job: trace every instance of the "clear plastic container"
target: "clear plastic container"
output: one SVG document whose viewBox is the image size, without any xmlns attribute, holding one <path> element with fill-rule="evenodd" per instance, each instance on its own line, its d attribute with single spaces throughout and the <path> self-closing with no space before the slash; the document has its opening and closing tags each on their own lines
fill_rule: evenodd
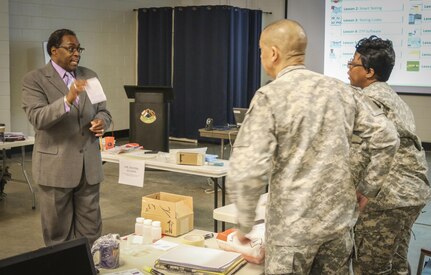
<svg viewBox="0 0 431 275">
<path fill-rule="evenodd" d="M 143 243 L 146 244 L 151 244 L 152 242 L 152 220 L 150 219 L 145 219 L 143 226 L 143 234 L 142 232 L 143 239 Z"/>
<path fill-rule="evenodd" d="M 154 242 L 160 239 L 161 239 L 161 222 L 159 221 L 153 221 L 152 224 L 152 242 Z"/>
<path fill-rule="evenodd" d="M 141 217 L 137 217 L 136 219 L 135 228 L 135 235 L 143 236 L 143 227 L 145 219 Z"/>
</svg>

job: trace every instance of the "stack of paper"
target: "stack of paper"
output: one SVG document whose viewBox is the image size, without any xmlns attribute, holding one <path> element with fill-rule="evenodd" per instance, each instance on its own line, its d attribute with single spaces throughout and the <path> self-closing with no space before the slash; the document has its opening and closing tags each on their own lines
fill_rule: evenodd
<svg viewBox="0 0 431 275">
<path fill-rule="evenodd" d="M 225 275 L 232 274 L 246 264 L 246 262 L 239 253 L 207 248 L 185 245 L 179 245 L 160 257 L 156 262 L 155 267 L 157 268 L 186 273 L 212 274 L 221 274 Z"/>
<path fill-rule="evenodd" d="M 144 153 L 146 152 L 144 151 L 151 151 L 149 150 L 143 150 L 143 147 L 138 144 L 137 144 L 131 143 L 133 144 L 127 144 L 119 146 L 116 146 L 110 149 L 104 151 L 109 154 L 119 154 L 128 153 L 134 151 L 140 151 Z"/>
<path fill-rule="evenodd" d="M 5 132 L 4 135 L 4 141 L 7 142 L 20 141 L 25 140 L 25 135 L 21 132 Z"/>
</svg>

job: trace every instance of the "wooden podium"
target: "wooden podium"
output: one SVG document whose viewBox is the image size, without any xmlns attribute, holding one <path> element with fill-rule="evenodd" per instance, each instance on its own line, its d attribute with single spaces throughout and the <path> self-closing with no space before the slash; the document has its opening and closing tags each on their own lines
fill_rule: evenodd
<svg viewBox="0 0 431 275">
<path fill-rule="evenodd" d="M 169 127 L 170 103 L 173 99 L 172 87 L 158 86 L 143 86 L 125 85 L 124 88 L 129 99 L 134 99 L 134 102 L 130 102 L 130 127 L 129 140 L 134 143 L 138 143 L 149 150 L 169 152 Z"/>
</svg>

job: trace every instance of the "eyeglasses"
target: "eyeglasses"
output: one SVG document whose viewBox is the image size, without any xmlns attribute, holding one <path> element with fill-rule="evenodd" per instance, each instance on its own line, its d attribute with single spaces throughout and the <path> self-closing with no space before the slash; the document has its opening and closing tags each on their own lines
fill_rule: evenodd
<svg viewBox="0 0 431 275">
<path fill-rule="evenodd" d="M 71 54 L 72 54 L 76 51 L 81 54 L 85 49 L 86 48 L 76 47 L 70 46 L 68 47 L 64 46 L 60 46 L 57 48 L 62 48 L 66 50 Z"/>
<path fill-rule="evenodd" d="M 347 62 L 347 67 L 351 69 L 351 68 L 358 67 L 363 67 L 365 68 L 363 64 L 359 64 L 354 62 L 351 60 Z"/>
</svg>

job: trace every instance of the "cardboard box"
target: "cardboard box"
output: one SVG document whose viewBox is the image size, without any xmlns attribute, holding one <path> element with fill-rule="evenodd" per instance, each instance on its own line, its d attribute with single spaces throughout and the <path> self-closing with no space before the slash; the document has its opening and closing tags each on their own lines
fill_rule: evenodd
<svg viewBox="0 0 431 275">
<path fill-rule="evenodd" d="M 192 152 L 177 152 L 176 158 L 177 162 L 175 163 L 182 165 L 191 165 L 200 166 L 204 165 L 205 159 L 205 154 Z"/>
<path fill-rule="evenodd" d="M 162 234 L 173 236 L 179 236 L 193 230 L 193 222 L 194 218 L 193 207 L 193 197 L 161 192 L 142 197 L 142 205 L 141 216 L 147 219 L 157 220 L 161 222 Z"/>
</svg>

